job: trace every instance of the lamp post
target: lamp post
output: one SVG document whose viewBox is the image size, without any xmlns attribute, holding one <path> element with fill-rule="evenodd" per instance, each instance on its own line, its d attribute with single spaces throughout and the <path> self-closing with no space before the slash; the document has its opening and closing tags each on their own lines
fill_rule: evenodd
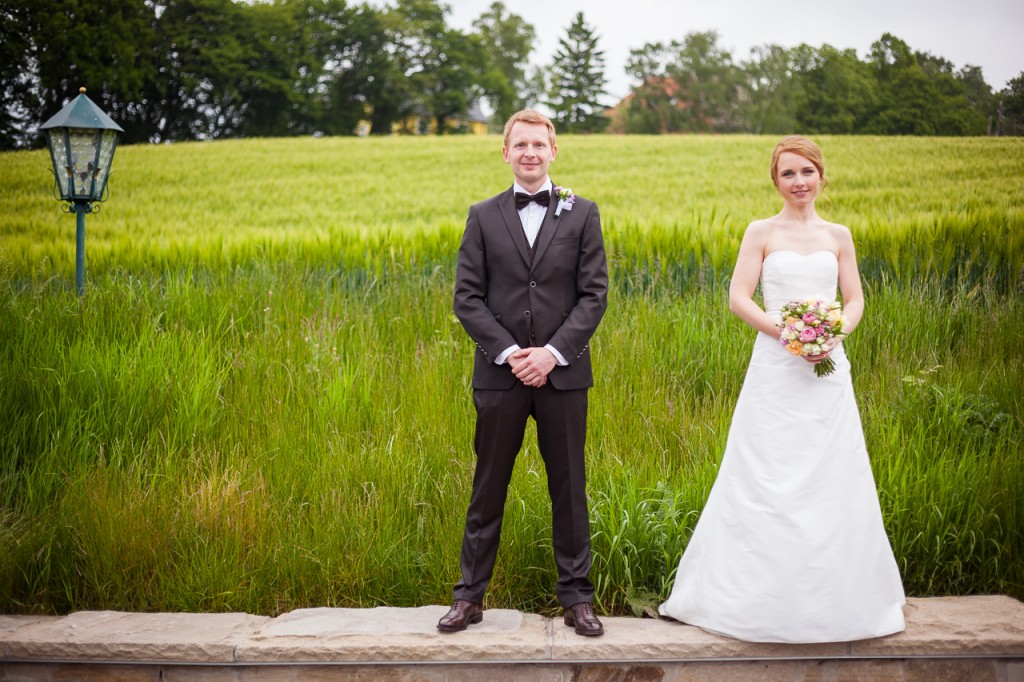
<svg viewBox="0 0 1024 682">
<path fill-rule="evenodd" d="M 76 214 L 76 290 L 79 296 L 84 293 L 85 240 L 85 215 L 94 211 L 93 203 L 104 201 L 111 164 L 119 135 L 123 130 L 87 97 L 83 86 L 78 96 L 40 127 L 45 132 L 47 145 L 50 152 L 55 180 L 54 194 L 59 200 L 70 202 L 66 210 Z"/>
</svg>

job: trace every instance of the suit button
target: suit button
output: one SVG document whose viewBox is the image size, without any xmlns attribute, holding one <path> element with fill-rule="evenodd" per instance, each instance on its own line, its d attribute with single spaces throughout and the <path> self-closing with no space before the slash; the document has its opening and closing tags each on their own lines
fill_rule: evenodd
<svg viewBox="0 0 1024 682">
<path fill-rule="evenodd" d="M 531 311 L 527 310 L 528 311 L 524 311 L 524 316 L 528 318 L 531 316 Z"/>
<path fill-rule="evenodd" d="M 531 281 L 529 284 L 529 285 L 531 288 L 535 288 L 536 287 L 536 283 L 535 281 Z"/>
</svg>

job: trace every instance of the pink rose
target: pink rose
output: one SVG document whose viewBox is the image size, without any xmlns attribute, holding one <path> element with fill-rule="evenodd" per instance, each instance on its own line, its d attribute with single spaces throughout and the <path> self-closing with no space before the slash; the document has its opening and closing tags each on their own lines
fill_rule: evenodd
<svg viewBox="0 0 1024 682">
<path fill-rule="evenodd" d="M 817 317 L 811 312 L 807 312 L 802 316 L 802 320 L 807 324 L 812 324 L 817 321 Z"/>
<path fill-rule="evenodd" d="M 807 327 L 800 332 L 799 338 L 801 342 L 808 342 L 816 340 L 817 334 L 813 328 Z"/>
</svg>

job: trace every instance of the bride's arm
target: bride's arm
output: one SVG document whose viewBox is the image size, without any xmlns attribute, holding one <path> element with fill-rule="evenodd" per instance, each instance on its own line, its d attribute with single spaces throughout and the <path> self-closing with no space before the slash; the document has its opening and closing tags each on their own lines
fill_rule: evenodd
<svg viewBox="0 0 1024 682">
<path fill-rule="evenodd" d="M 769 229 L 764 222 L 754 222 L 745 231 L 739 250 L 729 289 L 729 310 L 744 322 L 758 331 L 777 338 L 780 333 L 772 318 L 754 302 L 753 296 L 759 280 Z"/>
<path fill-rule="evenodd" d="M 843 330 L 844 335 L 850 334 L 860 322 L 864 314 L 865 304 L 853 240 L 850 231 L 846 227 L 838 226 L 837 237 L 839 243 L 838 254 L 838 266 L 839 286 L 843 301 L 843 314 L 848 323 Z"/>
</svg>

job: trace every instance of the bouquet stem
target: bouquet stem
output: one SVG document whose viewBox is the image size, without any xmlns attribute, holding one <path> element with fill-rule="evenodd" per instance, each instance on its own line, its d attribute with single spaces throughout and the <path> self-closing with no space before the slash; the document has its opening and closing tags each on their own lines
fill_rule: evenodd
<svg viewBox="0 0 1024 682">
<path fill-rule="evenodd" d="M 819 362 L 814 365 L 814 370 L 817 377 L 821 377 L 831 375 L 835 370 L 835 364 L 832 358 L 826 358 L 820 362 Z"/>
</svg>

